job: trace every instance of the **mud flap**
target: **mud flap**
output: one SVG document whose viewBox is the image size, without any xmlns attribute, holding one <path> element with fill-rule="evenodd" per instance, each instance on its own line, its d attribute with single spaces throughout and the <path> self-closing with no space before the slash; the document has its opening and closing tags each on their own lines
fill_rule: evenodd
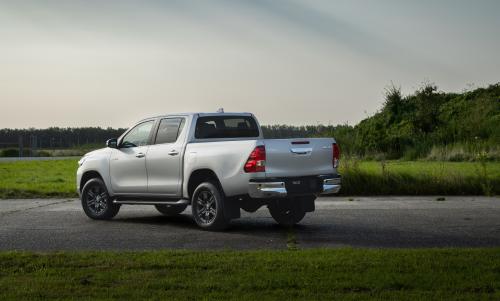
<svg viewBox="0 0 500 301">
<path fill-rule="evenodd" d="M 227 198 L 224 201 L 224 216 L 228 219 L 233 219 L 240 218 L 241 216 L 239 203 L 235 199 Z"/>
</svg>

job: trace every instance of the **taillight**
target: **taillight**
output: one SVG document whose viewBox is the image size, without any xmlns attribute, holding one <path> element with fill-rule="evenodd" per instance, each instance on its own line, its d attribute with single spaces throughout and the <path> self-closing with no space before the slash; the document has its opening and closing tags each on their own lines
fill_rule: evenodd
<svg viewBox="0 0 500 301">
<path fill-rule="evenodd" d="M 259 172 L 265 172 L 265 168 L 266 156 L 265 146 L 261 145 L 262 146 L 258 146 L 252 151 L 247 160 L 244 167 L 244 171 L 248 173 Z"/>
<path fill-rule="evenodd" d="M 332 153 L 333 157 L 332 159 L 333 167 L 336 168 L 338 167 L 340 156 L 340 151 L 339 147 L 335 142 L 332 146 Z"/>
</svg>

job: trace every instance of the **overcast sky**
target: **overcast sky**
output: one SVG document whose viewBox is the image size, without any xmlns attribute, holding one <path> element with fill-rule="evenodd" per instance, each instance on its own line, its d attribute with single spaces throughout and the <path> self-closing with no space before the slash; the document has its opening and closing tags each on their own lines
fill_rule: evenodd
<svg viewBox="0 0 500 301">
<path fill-rule="evenodd" d="M 425 81 L 435 82 L 443 91 L 460 91 L 473 85 L 483 86 L 500 81 L 500 0 L 447 0 L 299 1 L 264 0 L 242 1 L 122 1 L 0 1 L 0 127 L 99 126 L 125 127 L 143 117 L 173 112 L 196 111 L 215 111 L 221 106 L 227 111 L 244 111 L 256 113 L 262 124 L 332 124 L 345 123 L 354 124 L 381 107 L 384 88 L 392 82 L 402 87 L 405 93 L 415 90 Z"/>
</svg>

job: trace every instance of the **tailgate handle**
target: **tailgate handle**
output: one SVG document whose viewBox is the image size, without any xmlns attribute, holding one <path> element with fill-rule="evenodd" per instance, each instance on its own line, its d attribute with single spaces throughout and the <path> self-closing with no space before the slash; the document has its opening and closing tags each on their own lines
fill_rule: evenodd
<svg viewBox="0 0 500 301">
<path fill-rule="evenodd" d="M 312 152 L 312 148 L 291 148 L 290 151 L 295 154 L 304 155 Z"/>
</svg>

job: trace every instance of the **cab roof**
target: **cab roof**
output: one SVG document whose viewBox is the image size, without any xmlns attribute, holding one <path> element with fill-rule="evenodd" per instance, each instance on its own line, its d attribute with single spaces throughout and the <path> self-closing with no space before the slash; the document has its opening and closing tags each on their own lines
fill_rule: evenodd
<svg viewBox="0 0 500 301">
<path fill-rule="evenodd" d="M 194 116 L 196 115 L 201 117 L 208 116 L 251 116 L 255 116 L 251 113 L 245 112 L 186 112 L 184 113 L 173 113 L 154 116 L 143 118 L 140 122 L 151 119 L 173 116 Z"/>
</svg>

